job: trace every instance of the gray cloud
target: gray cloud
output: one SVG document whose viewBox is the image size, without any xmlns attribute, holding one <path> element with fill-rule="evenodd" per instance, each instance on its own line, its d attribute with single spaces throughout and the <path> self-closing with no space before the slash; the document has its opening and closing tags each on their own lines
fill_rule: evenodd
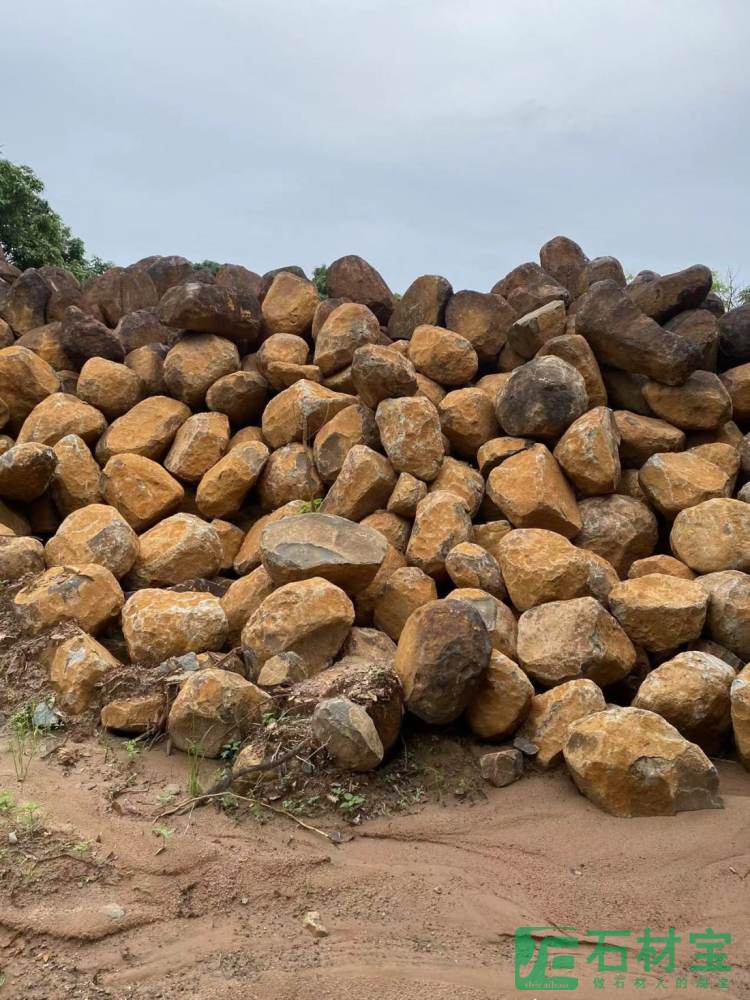
<svg viewBox="0 0 750 1000">
<path fill-rule="evenodd" d="M 630 271 L 645 267 L 666 271 L 700 261 L 719 268 L 738 266 L 749 283 L 748 221 L 750 217 L 750 75 L 747 71 L 750 7 L 744 0 L 517 1 L 513 0 L 288 0 L 284 3 L 113 0 L 103 3 L 38 1 L 3 12 L 0 51 L 6 84 L 0 139 L 6 157 L 32 165 L 46 182 L 50 200 L 92 252 L 125 264 L 154 251 L 240 262 L 261 271 L 286 263 L 312 266 L 353 251 L 372 261 L 397 291 L 422 272 L 443 273 L 457 287 L 487 288 L 512 266 L 535 257 L 542 242 L 559 232 L 576 238 L 590 255 L 616 254 Z"/>
</svg>

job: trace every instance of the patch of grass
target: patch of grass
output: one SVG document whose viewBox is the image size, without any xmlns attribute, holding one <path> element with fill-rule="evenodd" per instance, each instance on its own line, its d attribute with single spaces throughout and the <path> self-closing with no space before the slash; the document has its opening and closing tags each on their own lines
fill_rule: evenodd
<svg viewBox="0 0 750 1000">
<path fill-rule="evenodd" d="M 18 709 L 10 719 L 10 749 L 17 780 L 22 783 L 26 777 L 32 762 L 38 752 L 39 738 L 39 730 L 33 725 L 33 706 L 29 703 Z"/>
<path fill-rule="evenodd" d="M 152 827 L 152 833 L 162 839 L 164 846 L 167 840 L 175 833 L 175 829 L 162 824 L 159 824 Z"/>
<path fill-rule="evenodd" d="M 15 820 L 24 833 L 31 835 L 37 832 L 41 829 L 43 821 L 43 815 L 40 804 L 33 802 L 25 802 L 18 806 L 15 813 Z"/>
<path fill-rule="evenodd" d="M 328 797 L 344 815 L 352 815 L 360 811 L 366 804 L 367 800 L 364 795 L 344 789 L 341 785 L 334 785 Z"/>
<path fill-rule="evenodd" d="M 7 814 L 13 811 L 15 805 L 12 793 L 3 791 L 4 792 L 0 792 L 0 814 Z"/>
<path fill-rule="evenodd" d="M 203 745 L 201 741 L 196 743 L 191 743 L 188 749 L 189 767 L 187 783 L 187 793 L 192 798 L 196 798 L 203 794 L 203 789 L 200 779 L 200 768 L 204 758 Z"/>
<path fill-rule="evenodd" d="M 220 758 L 227 763 L 231 763 L 237 756 L 243 742 L 239 739 L 235 739 L 225 744 L 220 751 Z"/>
<path fill-rule="evenodd" d="M 315 498 L 304 502 L 300 509 L 300 514 L 316 512 L 320 509 L 322 502 L 322 498 Z"/>
<path fill-rule="evenodd" d="M 138 738 L 134 738 L 126 741 L 124 744 L 129 764 L 134 764 L 143 749 L 139 744 Z"/>
</svg>

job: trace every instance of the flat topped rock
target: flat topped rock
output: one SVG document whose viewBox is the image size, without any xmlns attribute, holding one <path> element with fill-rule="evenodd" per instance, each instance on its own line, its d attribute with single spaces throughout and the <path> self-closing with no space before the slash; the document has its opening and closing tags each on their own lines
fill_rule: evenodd
<svg viewBox="0 0 750 1000">
<path fill-rule="evenodd" d="M 338 516 L 318 513 L 308 513 L 285 518 L 268 525 L 263 532 L 260 545 L 263 564 L 275 586 L 320 576 L 352 593 L 362 590 L 372 581 L 385 557 L 388 546 L 386 540 L 378 531 Z"/>
</svg>

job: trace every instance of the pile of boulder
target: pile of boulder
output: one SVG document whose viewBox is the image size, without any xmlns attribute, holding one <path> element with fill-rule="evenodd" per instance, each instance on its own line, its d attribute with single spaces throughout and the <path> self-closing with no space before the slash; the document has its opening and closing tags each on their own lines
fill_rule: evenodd
<svg viewBox="0 0 750 1000">
<path fill-rule="evenodd" d="M 750 767 L 750 558 L 750 388 L 750 304 L 726 312 L 703 265 L 664 276 L 645 270 L 629 281 L 614 257 L 588 258 L 572 239 L 556 237 L 487 291 L 454 290 L 443 276 L 422 275 L 398 298 L 368 262 L 350 255 L 329 265 L 326 295 L 296 266 L 260 275 L 236 264 L 201 270 L 182 257 L 152 257 L 92 278 L 83 287 L 64 269 L 46 267 L 19 272 L 0 256 L 0 579 L 24 583 L 13 590 L 13 611 L 29 634 L 51 636 L 44 655 L 58 711 L 69 716 L 97 710 L 106 729 L 130 735 L 166 728 L 174 746 L 212 756 L 245 741 L 278 706 L 309 721 L 310 736 L 341 769 L 372 770 L 394 751 L 405 711 L 436 727 L 458 722 L 482 745 L 481 772 L 496 785 L 517 779 L 525 768 L 565 765 L 582 794 L 617 816 L 664 814 L 719 805 L 718 774 L 709 757 L 729 750 Z M 137 696 L 102 699 L 108 680 L 126 663 L 137 669 L 143 688 Z M 165 702 L 164 676 L 177 674 L 176 695 Z M 238 761 L 258 758 L 250 743 Z"/>
</svg>

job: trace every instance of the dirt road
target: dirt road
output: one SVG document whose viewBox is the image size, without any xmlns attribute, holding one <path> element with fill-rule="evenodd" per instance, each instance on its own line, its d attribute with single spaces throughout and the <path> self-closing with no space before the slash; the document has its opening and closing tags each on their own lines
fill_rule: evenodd
<svg viewBox="0 0 750 1000">
<path fill-rule="evenodd" d="M 606 816 L 580 797 L 564 774 L 534 775 L 504 790 L 489 789 L 485 801 L 430 803 L 407 814 L 350 827 L 333 814 L 319 824 L 352 838 L 338 846 L 280 816 L 264 824 L 249 815 L 240 820 L 207 808 L 157 824 L 170 833 L 154 834 L 154 815 L 185 781 L 186 757 L 153 751 L 113 810 L 112 782 L 123 766 L 95 741 L 78 747 L 64 767 L 52 758 L 35 760 L 23 786 L 17 785 L 7 755 L 0 760 L 0 788 L 12 794 L 14 805 L 5 815 L 4 840 L 22 801 L 37 803 L 35 829 L 20 838 L 28 857 L 3 849 L 0 900 L 0 999 L 118 998 L 236 1000 L 350 1000 L 477 1000 L 537 996 L 537 990 L 517 990 L 514 980 L 514 933 L 518 926 L 568 927 L 588 940 L 573 949 L 576 990 L 538 992 L 546 997 L 750 997 L 750 777 L 733 762 L 719 764 L 726 809 L 662 819 L 620 820 Z M 684 988 L 677 981 L 692 958 L 690 932 L 731 933 L 726 987 L 714 973 L 705 987 L 692 972 Z M 657 970 L 639 980 L 637 935 L 664 934 L 671 925 L 681 938 L 675 971 L 658 984 Z M 600 974 L 591 930 L 626 931 L 628 973 L 621 987 L 612 973 Z M 301 925 L 305 911 L 318 910 L 329 935 L 317 941 Z"/>
</svg>

